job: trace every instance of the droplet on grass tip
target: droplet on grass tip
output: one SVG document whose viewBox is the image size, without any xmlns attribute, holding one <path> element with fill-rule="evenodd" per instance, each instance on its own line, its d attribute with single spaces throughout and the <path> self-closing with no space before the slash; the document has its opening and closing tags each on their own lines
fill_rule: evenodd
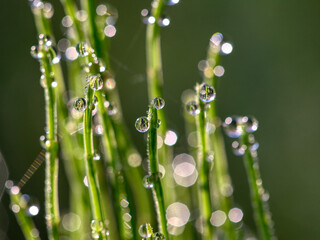
<svg viewBox="0 0 320 240">
<path fill-rule="evenodd" d="M 152 99 L 151 103 L 155 108 L 159 110 L 160 109 L 161 109 L 165 106 L 165 102 L 163 98 L 159 97 L 156 97 Z"/>
<path fill-rule="evenodd" d="M 187 112 L 192 115 L 196 115 L 200 113 L 200 109 L 198 104 L 194 101 L 189 101 L 191 102 L 187 103 L 186 108 Z"/>
<path fill-rule="evenodd" d="M 137 119 L 135 123 L 135 126 L 138 131 L 142 133 L 147 132 L 149 129 L 149 121 L 147 117 L 141 117 Z"/>
<path fill-rule="evenodd" d="M 74 109 L 78 111 L 78 112 L 82 112 L 85 111 L 85 110 L 87 106 L 86 100 L 83 98 L 79 98 L 75 100 L 74 105 Z"/>
<path fill-rule="evenodd" d="M 202 84 L 201 84 L 199 92 L 199 96 L 200 100 L 201 100 L 206 103 L 210 102 L 214 100 L 216 95 L 215 90 L 211 85 L 204 83 Z"/>
</svg>

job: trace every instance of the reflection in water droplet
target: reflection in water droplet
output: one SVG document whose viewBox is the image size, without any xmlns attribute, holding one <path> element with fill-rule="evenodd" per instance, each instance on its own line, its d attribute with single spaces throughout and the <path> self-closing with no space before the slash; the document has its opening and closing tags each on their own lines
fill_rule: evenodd
<svg viewBox="0 0 320 240">
<path fill-rule="evenodd" d="M 92 74 L 87 76 L 87 81 L 89 85 L 92 90 L 97 91 L 101 89 L 102 89 L 103 85 L 103 81 L 100 74 Z"/>
<path fill-rule="evenodd" d="M 148 131 L 149 129 L 149 121 L 147 117 L 141 117 L 137 119 L 135 123 L 135 126 L 138 131 L 143 133 Z"/>
<path fill-rule="evenodd" d="M 79 98 L 75 100 L 74 105 L 74 109 L 80 112 L 86 111 L 85 110 L 87 106 L 86 101 L 84 98 L 83 98 Z"/>
<path fill-rule="evenodd" d="M 89 43 L 84 42 L 80 42 L 76 45 L 76 49 L 79 55 L 79 56 L 84 57 L 84 56 L 88 56 L 88 55 L 91 51 L 91 47 L 87 44 Z"/>
<path fill-rule="evenodd" d="M 199 96 L 200 100 L 201 100 L 206 103 L 213 101 L 215 98 L 215 96 L 216 94 L 214 89 L 211 85 L 204 83 L 202 84 L 201 84 L 199 92 Z"/>
<path fill-rule="evenodd" d="M 140 225 L 139 229 L 138 231 L 140 236 L 144 238 L 148 238 L 152 236 L 153 232 L 151 225 L 148 223 Z"/>
<path fill-rule="evenodd" d="M 163 98 L 159 97 L 156 97 L 152 99 L 151 103 L 155 108 L 159 110 L 160 109 L 161 109 L 165 106 L 165 102 Z"/>
<path fill-rule="evenodd" d="M 195 101 L 193 101 L 189 102 L 186 106 L 186 109 L 188 113 L 192 115 L 196 115 L 200 113 L 200 109 L 198 105 Z"/>
</svg>

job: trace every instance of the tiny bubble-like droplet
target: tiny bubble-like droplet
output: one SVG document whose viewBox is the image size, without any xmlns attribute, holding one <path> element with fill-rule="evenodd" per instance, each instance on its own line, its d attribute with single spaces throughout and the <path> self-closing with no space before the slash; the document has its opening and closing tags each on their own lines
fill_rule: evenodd
<svg viewBox="0 0 320 240">
<path fill-rule="evenodd" d="M 152 240 L 165 240 L 165 236 L 161 233 L 159 232 L 157 232 L 152 235 Z"/>
<path fill-rule="evenodd" d="M 135 126 L 138 131 L 143 133 L 148 131 L 149 129 L 149 121 L 147 117 L 141 117 L 137 119 L 135 123 Z"/>
<path fill-rule="evenodd" d="M 48 56 L 50 63 L 55 64 L 59 63 L 60 61 L 60 57 L 61 59 L 60 55 L 55 47 L 52 46 L 48 48 Z"/>
<path fill-rule="evenodd" d="M 165 102 L 163 98 L 159 97 L 154 97 L 156 98 L 153 98 L 151 103 L 155 108 L 159 110 L 160 109 L 161 109 L 165 106 Z"/>
<path fill-rule="evenodd" d="M 91 50 L 91 48 L 88 43 L 84 42 L 79 42 L 76 46 L 76 50 L 81 57 L 88 56 Z"/>
<path fill-rule="evenodd" d="M 170 25 L 170 19 L 168 17 L 164 16 L 162 16 L 162 17 L 158 19 L 158 25 L 161 27 L 166 27 Z"/>
<path fill-rule="evenodd" d="M 39 139 L 41 147 L 45 149 L 46 147 L 46 142 L 47 140 L 45 135 L 41 135 Z"/>
<path fill-rule="evenodd" d="M 97 232 L 101 232 L 102 228 L 103 230 L 104 225 L 102 221 L 97 219 L 95 219 L 91 221 L 91 230 Z"/>
<path fill-rule="evenodd" d="M 101 89 L 102 89 L 103 85 L 103 81 L 100 74 L 92 74 L 87 76 L 87 80 L 91 89 L 95 91 L 97 91 Z"/>
<path fill-rule="evenodd" d="M 187 103 L 186 108 L 187 112 L 192 115 L 196 115 L 200 113 L 200 109 L 198 105 L 195 101 L 190 101 L 192 102 Z"/>
<path fill-rule="evenodd" d="M 157 119 L 157 128 L 159 128 L 161 124 L 161 120 L 159 119 Z"/>
<path fill-rule="evenodd" d="M 206 103 L 213 101 L 215 98 L 215 96 L 216 94 L 214 89 L 211 85 L 204 83 L 202 84 L 201 84 L 199 92 L 199 96 L 200 100 L 201 100 Z"/>
<path fill-rule="evenodd" d="M 231 116 L 233 117 L 227 117 L 224 122 L 223 125 L 226 135 L 231 138 L 237 138 L 241 136 L 242 132 L 242 130 L 240 124 L 240 118 L 236 116 Z"/>
<path fill-rule="evenodd" d="M 239 156 L 243 156 L 245 152 L 246 148 L 246 146 L 245 145 L 241 145 L 238 141 L 235 141 L 232 143 L 232 147 L 234 155 Z"/>
<path fill-rule="evenodd" d="M 46 46 L 44 47 L 48 47 L 52 46 L 52 41 L 50 36 L 45 34 L 40 34 L 39 37 L 39 44 L 42 44 Z"/>
<path fill-rule="evenodd" d="M 138 231 L 140 236 L 144 238 L 148 238 L 152 236 L 153 232 L 151 225 L 148 223 L 147 223 L 140 225 L 140 226 Z"/>
<path fill-rule="evenodd" d="M 113 102 L 109 102 L 108 106 L 107 107 L 107 112 L 109 116 L 113 116 L 113 115 L 117 114 L 118 110 L 118 109 L 115 103 Z"/>
<path fill-rule="evenodd" d="M 86 100 L 83 98 L 79 98 L 75 100 L 74 105 L 74 109 L 80 112 L 82 112 L 86 109 L 87 105 Z"/>
<path fill-rule="evenodd" d="M 32 46 L 30 50 L 30 53 L 33 58 L 38 59 L 42 58 L 43 56 L 43 55 L 39 50 L 38 46 Z"/>
<path fill-rule="evenodd" d="M 143 179 L 143 186 L 148 189 L 153 188 L 154 185 L 153 178 L 151 175 L 146 175 Z"/>
<path fill-rule="evenodd" d="M 251 133 L 255 132 L 258 128 L 258 123 L 257 119 L 251 116 L 246 116 L 242 118 L 242 122 L 244 126 L 246 132 Z"/>
<path fill-rule="evenodd" d="M 97 161 L 100 160 L 101 157 L 100 156 L 98 153 L 94 153 L 93 158 L 93 160 Z"/>
<path fill-rule="evenodd" d="M 93 104 L 96 105 L 98 104 L 98 99 L 96 95 L 94 95 L 93 98 Z"/>
</svg>

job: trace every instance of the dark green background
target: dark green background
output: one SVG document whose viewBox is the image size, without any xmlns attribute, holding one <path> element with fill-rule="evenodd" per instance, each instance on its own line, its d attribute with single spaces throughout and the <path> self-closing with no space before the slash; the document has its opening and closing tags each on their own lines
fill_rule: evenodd
<svg viewBox="0 0 320 240">
<path fill-rule="evenodd" d="M 180 4 L 167 9 L 167 13 L 171 18 L 171 26 L 163 30 L 162 39 L 165 84 L 164 91 L 169 127 L 176 130 L 180 138 L 184 138 L 182 113 L 183 109 L 180 99 L 181 93 L 201 80 L 197 67 L 198 61 L 205 58 L 208 41 L 212 33 L 220 30 L 234 45 L 234 53 L 222 59 L 227 73 L 221 80 L 217 98 L 221 117 L 236 114 L 253 114 L 261 121 L 256 137 L 260 143 L 261 170 L 265 187 L 271 194 L 270 203 L 276 229 L 279 239 L 302 240 L 320 238 L 320 193 L 318 185 L 320 181 L 319 141 L 320 63 L 320 1 L 278 0 L 267 1 L 231 0 L 216 1 L 212 0 L 181 0 Z M 32 16 L 27 1 L 4 1 L 0 10 L 0 46 L 1 50 L 0 71 L 0 146 L 10 169 L 11 179 L 18 180 L 38 153 L 40 149 L 38 138 L 43 133 L 44 123 L 44 110 L 43 91 L 39 84 L 39 64 L 30 57 L 29 50 L 31 45 L 36 43 L 37 38 Z M 144 150 L 144 143 L 141 135 L 136 132 L 133 126 L 136 118 L 145 112 L 147 103 L 145 72 L 145 53 L 144 49 L 145 27 L 140 20 L 140 10 L 149 6 L 151 1 L 143 0 L 114 0 L 110 2 L 118 8 L 120 18 L 117 25 L 118 32 L 112 43 L 112 58 L 123 105 L 124 114 L 132 136 L 140 150 Z M 227 144 L 231 172 L 235 188 L 235 197 L 238 203 L 245 211 L 245 220 L 252 226 L 248 188 L 241 159 L 234 157 L 230 152 L 230 140 Z M 21 233 L 10 211 L 4 211 L 8 206 L 8 199 L 5 195 L 3 205 L 0 209 L 0 224 L 4 230 L 9 223 L 9 239 L 21 239 Z M 37 196 L 38 200 L 43 201 L 43 186 L 44 168 L 41 168 L 25 187 L 24 192 Z M 53 19 L 57 36 L 61 36 L 60 20 L 63 15 L 59 1 L 54 0 L 56 14 Z M 60 205 L 63 211 L 68 205 L 66 186 L 66 179 L 61 175 Z M 178 154 L 186 150 L 181 139 L 175 150 Z M 39 216 L 35 219 L 39 225 L 43 227 L 43 219 Z M 0 232 L 0 239 L 4 238 Z"/>
</svg>

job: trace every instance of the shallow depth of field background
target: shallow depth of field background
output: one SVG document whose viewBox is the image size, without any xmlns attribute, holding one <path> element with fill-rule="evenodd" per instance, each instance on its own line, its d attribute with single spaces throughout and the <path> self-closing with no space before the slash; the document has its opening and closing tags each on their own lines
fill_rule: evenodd
<svg viewBox="0 0 320 240">
<path fill-rule="evenodd" d="M 320 4 L 319 0 L 301 1 L 297 0 L 287 1 L 220 1 L 206 0 L 200 1 L 182 0 L 178 5 L 167 8 L 167 13 L 171 18 L 171 25 L 162 31 L 162 42 L 164 73 L 164 97 L 167 103 L 165 109 L 168 119 L 169 127 L 177 131 L 179 140 L 175 148 L 175 154 L 186 152 L 186 139 L 182 114 L 184 110 L 180 98 L 183 90 L 193 88 L 194 84 L 202 80 L 197 67 L 198 62 L 205 58 L 209 39 L 212 33 L 219 31 L 235 46 L 232 55 L 222 58 L 226 73 L 220 81 L 217 97 L 220 115 L 224 117 L 234 114 L 252 114 L 260 120 L 260 126 L 255 138 L 261 143 L 259 148 L 261 170 L 265 188 L 270 192 L 270 203 L 277 234 L 280 239 L 300 240 L 305 239 L 316 239 L 320 234 L 319 222 L 320 218 L 320 161 L 319 157 L 320 81 L 320 34 L 319 30 L 320 18 Z M 29 48 L 38 41 L 31 13 L 27 1 L 6 1 L 0 9 L 1 51 L 0 70 L 0 147 L 9 167 L 12 180 L 18 180 L 39 152 L 39 136 L 44 133 L 44 106 L 43 91 L 39 83 L 39 63 L 30 57 Z M 151 1 L 111 0 L 111 4 L 118 8 L 119 18 L 116 35 L 112 40 L 112 59 L 118 87 L 120 91 L 125 119 L 137 147 L 144 155 L 145 143 L 142 136 L 134 128 L 135 119 L 144 114 L 148 104 L 146 88 L 145 67 L 145 26 L 141 23 L 140 10 L 149 7 Z M 244 209 L 245 219 L 249 226 L 253 226 L 250 207 L 248 187 L 242 160 L 232 155 L 229 138 L 226 140 L 231 174 L 234 185 L 234 197 L 239 206 Z M 0 239 L 5 239 L 3 231 L 8 230 L 8 239 L 22 239 L 19 228 L 12 214 L 8 209 L 8 198 L 6 194 L 0 207 Z M 42 204 L 40 213 L 35 220 L 44 234 L 44 218 L 43 198 L 44 166 L 40 169 L 22 191 L 37 197 Z M 60 198 L 61 214 L 68 208 L 68 187 L 61 162 L 60 181 Z M 63 16 L 60 1 L 53 2 L 56 12 L 53 19 L 57 39 L 62 38 L 60 21 Z"/>
</svg>

